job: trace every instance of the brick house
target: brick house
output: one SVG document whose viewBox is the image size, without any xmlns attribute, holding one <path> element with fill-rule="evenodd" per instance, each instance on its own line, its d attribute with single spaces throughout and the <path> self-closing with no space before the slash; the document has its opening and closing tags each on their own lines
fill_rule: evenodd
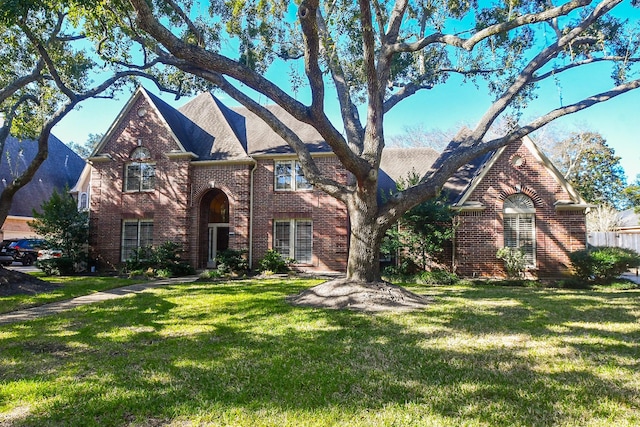
<svg viewBox="0 0 640 427">
<path fill-rule="evenodd" d="M 94 151 L 74 191 L 90 196 L 90 244 L 102 267 L 116 267 L 138 246 L 174 241 L 185 249 L 188 261 L 196 268 L 214 267 L 216 253 L 227 248 L 246 250 L 253 267 L 269 248 L 295 259 L 297 269 L 313 271 L 345 271 L 348 247 L 348 216 L 345 207 L 333 198 L 309 186 L 301 173 L 295 154 L 286 143 L 261 120 L 244 108 L 228 108 L 210 93 L 201 94 L 177 110 L 140 87 L 131 98 Z M 505 244 L 525 247 L 531 257 L 532 266 L 541 274 L 557 274 L 567 265 L 567 252 L 584 246 L 586 235 L 584 213 L 587 206 L 528 138 L 519 145 L 508 147 L 486 156 L 460 171 L 446 186 L 453 208 L 459 210 L 457 236 L 451 256 L 451 265 L 460 275 L 502 275 L 502 266 L 495 256 L 496 248 Z M 308 145 L 320 168 L 345 184 L 350 176 L 315 129 L 294 119 L 279 107 L 269 106 L 270 110 L 291 128 Z M 381 169 L 381 187 L 389 187 L 414 166 L 418 172 L 428 169 L 439 154 L 429 149 L 387 149 L 384 154 Z M 507 225 L 508 239 L 503 239 L 504 221 Z"/>
<path fill-rule="evenodd" d="M 496 258 L 497 249 L 504 247 L 522 248 L 527 260 L 529 275 L 533 277 L 552 277 L 566 274 L 569 267 L 569 253 L 586 247 L 586 212 L 589 206 L 564 178 L 545 155 L 537 147 L 530 138 L 526 137 L 517 144 L 512 144 L 478 158 L 461 168 L 444 186 L 443 191 L 452 208 L 457 212 L 454 222 L 455 237 L 451 248 L 447 251 L 445 263 L 461 277 L 504 277 L 503 263 Z M 406 176 L 408 170 L 426 172 L 439 155 L 429 148 L 410 149 L 387 149 L 383 156 L 381 167 L 395 180 Z"/>
<path fill-rule="evenodd" d="M 245 109 L 229 109 L 210 93 L 201 94 L 178 110 L 141 88 L 131 98 L 89 158 L 89 165 L 75 191 L 90 194 L 90 246 L 102 267 L 115 267 L 126 259 L 135 247 L 172 241 L 185 248 L 188 261 L 196 268 L 214 267 L 216 253 L 227 248 L 246 250 L 253 266 L 271 247 L 296 260 L 299 270 L 342 271 L 346 268 L 348 231 L 346 208 L 333 198 L 309 186 L 302 175 L 293 152 L 263 121 Z M 344 183 L 348 175 L 332 152 L 312 127 L 298 122 L 274 105 L 271 111 L 285 121 L 310 146 L 319 166 Z"/>
</svg>

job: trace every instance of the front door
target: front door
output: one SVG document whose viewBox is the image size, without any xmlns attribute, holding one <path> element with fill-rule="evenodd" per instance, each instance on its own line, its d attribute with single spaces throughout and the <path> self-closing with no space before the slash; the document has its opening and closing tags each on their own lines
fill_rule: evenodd
<svg viewBox="0 0 640 427">
<path fill-rule="evenodd" d="M 216 258 L 217 254 L 229 248 L 229 228 L 228 224 L 209 224 L 208 231 L 208 251 L 207 268 L 216 268 Z"/>
</svg>

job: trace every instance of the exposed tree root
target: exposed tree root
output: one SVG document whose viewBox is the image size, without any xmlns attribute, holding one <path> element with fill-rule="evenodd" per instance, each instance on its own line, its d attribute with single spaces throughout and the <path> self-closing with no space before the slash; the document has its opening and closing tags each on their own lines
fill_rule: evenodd
<svg viewBox="0 0 640 427">
<path fill-rule="evenodd" d="M 345 279 L 338 279 L 325 282 L 294 295 L 287 297 L 287 301 L 292 305 L 334 309 L 347 309 L 368 312 L 399 311 L 410 311 L 424 309 L 434 300 L 429 297 L 413 293 L 401 287 L 385 282 L 364 283 L 352 281 Z"/>
</svg>

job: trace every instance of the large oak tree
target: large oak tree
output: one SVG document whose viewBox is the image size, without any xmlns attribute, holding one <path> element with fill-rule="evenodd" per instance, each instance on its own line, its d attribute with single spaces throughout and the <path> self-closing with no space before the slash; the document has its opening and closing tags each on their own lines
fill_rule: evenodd
<svg viewBox="0 0 640 427">
<path fill-rule="evenodd" d="M 295 150 L 301 161 L 306 178 L 320 189 L 343 202 L 348 208 L 351 230 L 347 278 L 367 282 L 380 280 L 378 253 L 384 232 L 405 212 L 422 201 L 436 197 L 444 183 L 456 170 L 474 157 L 517 140 L 556 119 L 610 99 L 640 86 L 634 67 L 638 61 L 638 34 L 632 32 L 636 23 L 617 19 L 611 14 L 622 5 L 637 7 L 637 1 L 609 0 L 534 1 L 418 0 L 307 0 L 291 2 L 276 0 L 212 0 L 203 4 L 193 0 L 132 0 L 110 3 L 110 12 L 120 19 L 120 24 L 139 46 L 144 55 L 208 81 L 262 118 Z M 419 91 L 427 91 L 445 82 L 455 74 L 473 82 L 484 80 L 496 98 L 473 128 L 461 130 L 421 182 L 378 203 L 378 167 L 385 144 L 384 115 Z M 611 63 L 611 89 L 560 105 L 526 124 L 519 121 L 518 110 L 532 98 L 541 82 L 559 80 L 572 71 L 605 63 Z M 277 104 L 299 120 L 315 127 L 355 179 L 346 186 L 321 173 L 307 148 L 295 134 L 254 99 L 253 92 Z M 307 86 L 310 95 L 307 102 L 299 101 L 283 83 L 266 77 L 269 66 L 278 61 L 303 61 L 304 72 L 292 81 Z M 330 96 L 338 99 L 341 123 L 332 123 L 327 102 Z M 509 123 L 497 137 L 491 129 L 498 118 Z"/>
<path fill-rule="evenodd" d="M 167 73 L 153 72 L 159 62 L 147 61 L 131 66 L 122 52 L 102 51 L 99 46 L 115 40 L 120 34 L 116 31 L 97 31 L 95 22 L 105 23 L 104 16 L 93 1 L 75 0 L 56 1 L 52 0 L 9 0 L 0 2 L 0 108 L 0 154 L 8 138 L 13 136 L 27 143 L 36 143 L 38 148 L 35 158 L 23 169 L 15 170 L 13 178 L 0 192 L 0 226 L 6 220 L 15 194 L 23 187 L 29 183 L 40 166 L 48 156 L 48 140 L 54 126 L 82 102 L 90 98 L 110 98 L 133 77 L 143 77 L 151 79 L 164 88 L 161 76 L 166 78 Z M 92 18 L 97 14 L 103 20 L 97 21 Z M 91 39 L 98 40 L 95 46 L 90 43 Z"/>
</svg>

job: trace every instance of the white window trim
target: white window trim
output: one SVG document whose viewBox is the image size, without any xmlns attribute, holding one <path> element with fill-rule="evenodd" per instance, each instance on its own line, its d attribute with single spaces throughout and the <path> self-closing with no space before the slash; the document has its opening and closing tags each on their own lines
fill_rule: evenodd
<svg viewBox="0 0 640 427">
<path fill-rule="evenodd" d="M 536 254 L 537 250 L 536 227 L 536 218 L 535 214 L 536 210 L 531 199 L 527 196 L 520 193 L 516 193 L 518 194 L 510 197 L 516 197 L 516 204 L 510 203 L 508 199 L 504 201 L 510 205 L 503 208 L 503 242 L 505 247 L 507 246 L 506 237 L 506 226 L 507 218 L 515 218 L 516 224 L 515 237 L 516 245 L 514 248 L 521 248 L 521 235 L 520 228 L 522 224 L 521 218 L 531 218 L 531 242 L 532 246 L 531 261 L 525 266 L 528 268 L 535 268 L 537 264 L 537 259 Z"/>
<path fill-rule="evenodd" d="M 122 262 L 125 262 L 129 257 L 125 255 L 125 229 L 127 224 L 137 224 L 136 248 L 141 248 L 141 235 L 140 231 L 141 229 L 141 225 L 145 223 L 149 223 L 153 225 L 154 221 L 149 219 L 138 219 L 134 220 L 122 220 L 121 232 L 120 253 Z M 153 237 L 152 242 L 153 244 Z"/>
<path fill-rule="evenodd" d="M 286 258 L 294 259 L 296 264 L 303 265 L 309 265 L 313 263 L 313 248 L 314 244 L 313 233 L 313 221 L 310 219 L 304 219 L 279 219 L 273 221 L 273 248 L 277 250 L 275 244 L 277 224 L 284 223 L 289 224 L 289 254 L 280 254 Z M 302 222 L 311 224 L 311 239 L 309 251 L 309 259 L 302 261 L 295 259 L 296 245 L 297 224 Z"/>
<path fill-rule="evenodd" d="M 300 166 L 300 162 L 297 160 L 276 160 L 274 163 L 274 191 L 280 192 L 303 191 L 313 191 L 313 186 L 305 180 L 309 186 L 306 188 L 298 188 L 298 182 L 297 184 L 298 174 L 298 169 Z M 281 164 L 289 164 L 291 168 L 291 172 L 290 179 L 291 184 L 286 188 L 278 188 L 278 176 L 276 172 L 277 170 L 277 166 Z"/>
<path fill-rule="evenodd" d="M 135 162 L 130 162 L 125 165 L 124 180 L 124 193 L 150 192 L 155 191 L 156 183 L 155 184 L 156 174 L 156 164 L 153 162 L 145 162 L 133 161 Z M 142 176 L 142 165 L 152 166 L 154 171 L 154 184 L 152 188 L 146 189 L 142 188 L 143 181 Z M 140 179 L 139 184 L 137 189 L 128 189 L 129 177 L 129 167 L 133 166 L 138 164 L 140 167 Z"/>
<path fill-rule="evenodd" d="M 78 210 L 81 211 L 85 211 L 89 210 L 89 196 L 88 192 L 80 192 L 78 198 Z M 83 198 L 85 199 L 83 204 Z"/>
</svg>

